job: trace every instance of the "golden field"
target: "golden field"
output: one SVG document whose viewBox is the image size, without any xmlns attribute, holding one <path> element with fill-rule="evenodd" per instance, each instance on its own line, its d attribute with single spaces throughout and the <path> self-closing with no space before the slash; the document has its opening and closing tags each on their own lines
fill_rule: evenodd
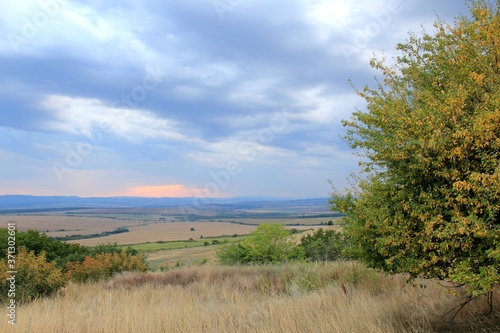
<svg viewBox="0 0 500 333">
<path fill-rule="evenodd" d="M 16 222 L 16 229 L 19 231 L 25 231 L 29 229 L 37 230 L 41 232 L 45 232 L 48 236 L 62 236 L 78 234 L 89 234 L 100 233 L 104 231 L 110 231 L 120 227 L 130 227 L 144 224 L 143 221 L 135 219 L 122 219 L 120 220 L 102 217 L 88 217 L 56 215 L 41 215 L 0 215 L 0 227 L 6 228 L 8 222 Z"/>
<path fill-rule="evenodd" d="M 52 237 L 61 237 L 78 234 L 82 235 L 97 234 L 107 231 L 112 231 L 120 227 L 127 227 L 130 232 L 109 235 L 109 236 L 67 241 L 71 243 L 76 243 L 87 246 L 92 246 L 105 243 L 115 243 L 123 245 L 162 241 L 171 241 L 195 239 L 225 235 L 241 235 L 251 233 L 261 223 L 270 221 L 274 223 L 301 223 L 308 224 L 321 222 L 319 218 L 307 219 L 276 219 L 272 220 L 244 219 L 243 223 L 252 223 L 251 225 L 226 222 L 205 221 L 187 222 L 158 221 L 158 216 L 153 220 L 151 214 L 142 219 L 134 219 L 132 215 L 122 215 L 127 218 L 109 217 L 50 215 L 42 214 L 38 215 L 0 215 L 0 227 L 12 221 L 16 222 L 17 230 L 24 231 L 31 229 L 43 232 Z M 287 226 L 288 229 L 295 228 L 299 230 L 316 229 L 320 226 L 303 225 L 301 226 Z M 192 227 L 196 231 L 191 231 Z"/>
<path fill-rule="evenodd" d="M 382 333 L 431 332 L 495 332 L 493 325 L 499 322 L 483 322 L 481 328 L 471 321 L 477 319 L 475 312 L 485 311 L 481 302 L 475 302 L 461 312 L 454 325 L 448 330 L 449 316 L 441 316 L 459 302 L 460 298 L 452 295 L 443 287 L 428 281 L 416 281 L 426 284 L 427 288 L 422 289 L 406 283 L 403 276 L 388 276 L 374 272 L 352 262 L 324 264 L 290 264 L 279 266 L 248 266 L 224 267 L 213 265 L 175 269 L 166 272 L 132 273 L 119 275 L 107 281 L 91 284 L 69 284 L 60 295 L 40 300 L 17 308 L 17 326 L 9 325 L 5 317 L 0 323 L 0 332 L 65 333 L 107 333 L 111 332 L 130 333 L 144 332 L 151 333 L 177 332 L 182 333 L 223 332 L 234 333 L 349 333 L 378 332 Z"/>
<path fill-rule="evenodd" d="M 190 238 L 197 239 L 201 236 L 206 237 L 210 237 L 223 235 L 244 234 L 248 234 L 255 230 L 256 226 L 241 225 L 224 222 L 163 222 L 161 223 L 153 223 L 140 226 L 130 227 L 128 233 L 115 234 L 104 237 L 76 240 L 68 242 L 71 243 L 76 243 L 87 246 L 93 246 L 102 243 L 117 243 L 118 245 L 127 244 L 134 244 L 148 242 L 164 241 L 187 240 Z M 196 231 L 191 231 L 192 227 Z"/>
</svg>

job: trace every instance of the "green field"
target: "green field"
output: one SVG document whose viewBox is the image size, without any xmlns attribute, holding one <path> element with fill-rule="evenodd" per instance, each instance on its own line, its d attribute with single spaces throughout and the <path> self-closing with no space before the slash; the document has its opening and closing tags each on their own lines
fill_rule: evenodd
<svg viewBox="0 0 500 333">
<path fill-rule="evenodd" d="M 211 242 L 215 241 L 220 244 L 224 243 L 241 241 L 248 236 L 239 236 L 235 237 L 229 236 L 224 237 L 213 237 L 188 241 L 179 241 L 157 242 L 139 243 L 141 244 L 124 245 L 121 247 L 126 248 L 131 248 L 139 251 L 148 252 L 170 250 L 188 248 L 203 246 L 211 246 L 216 245 Z M 209 243 L 209 245 L 205 245 L 205 241 Z"/>
</svg>

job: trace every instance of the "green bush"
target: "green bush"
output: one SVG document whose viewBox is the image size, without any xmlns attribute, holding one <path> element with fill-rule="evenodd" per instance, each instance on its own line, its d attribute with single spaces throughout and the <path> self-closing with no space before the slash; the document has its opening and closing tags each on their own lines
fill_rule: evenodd
<svg viewBox="0 0 500 333">
<path fill-rule="evenodd" d="M 285 226 L 278 224 L 260 224 L 257 228 L 248 238 L 238 243 L 225 244 L 221 246 L 217 252 L 217 257 L 221 263 L 231 265 L 241 263 L 241 264 L 252 263 L 263 264 L 284 262 L 297 259 L 302 259 L 304 256 L 302 249 L 295 244 L 290 238 L 290 232 L 283 227 Z"/>
<path fill-rule="evenodd" d="M 218 259 L 221 264 L 230 265 L 249 263 L 249 259 L 248 257 L 250 249 L 246 246 L 240 242 L 238 243 L 226 243 L 221 245 L 216 254 Z"/>
<path fill-rule="evenodd" d="M 46 260 L 50 262 L 54 261 L 59 268 L 64 269 L 67 262 L 74 261 L 82 261 L 86 256 L 90 254 L 90 248 L 75 244 L 70 244 L 57 240 L 51 238 L 46 235 L 35 230 L 29 230 L 25 232 L 17 231 L 15 235 L 16 239 L 16 245 L 18 248 L 23 247 L 29 251 L 33 251 L 34 255 L 39 256 L 44 251 Z M 6 253 L 7 249 L 8 230 L 4 228 L 0 228 L 0 253 Z"/>
<path fill-rule="evenodd" d="M 301 238 L 301 243 L 304 249 L 306 258 L 313 261 L 333 261 L 346 258 L 346 254 L 347 242 L 345 236 L 341 233 L 334 230 L 324 230 L 321 228 L 314 233 L 315 234 L 305 236 Z"/>
<path fill-rule="evenodd" d="M 89 256 L 82 262 L 68 263 L 66 274 L 67 278 L 77 282 L 97 281 L 104 278 L 110 277 L 116 273 L 127 271 L 146 271 L 149 267 L 145 260 L 144 256 L 140 253 L 136 255 L 127 254 L 126 250 L 122 250 L 118 253 L 101 253 L 96 255 L 95 258 Z"/>
<path fill-rule="evenodd" d="M 19 299 L 26 300 L 50 294 L 58 290 L 68 278 L 80 282 L 91 280 L 98 280 L 105 277 L 111 276 L 115 273 L 127 270 L 145 271 L 149 268 L 143 255 L 132 248 L 123 249 L 116 244 L 101 244 L 94 247 L 87 247 L 74 244 L 69 244 L 51 238 L 32 229 L 25 232 L 15 232 L 16 247 L 20 250 L 16 257 L 16 268 L 18 272 L 16 275 Z M 1 253 L 7 253 L 8 235 L 8 229 L 0 229 L 0 249 Z M 5 272 L 10 271 L 6 268 L 7 258 L 1 262 L 5 278 L 9 277 Z M 2 297 L 6 292 L 5 288 L 2 288 Z M 2 279 L 3 286 L 7 280 Z M 45 281 L 50 278 L 54 281 Z"/>
</svg>

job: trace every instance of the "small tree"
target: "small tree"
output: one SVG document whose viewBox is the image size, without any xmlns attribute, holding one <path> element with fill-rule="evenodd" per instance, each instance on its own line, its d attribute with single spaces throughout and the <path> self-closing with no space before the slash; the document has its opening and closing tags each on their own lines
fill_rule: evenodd
<svg viewBox="0 0 500 333">
<path fill-rule="evenodd" d="M 45 254 L 45 259 L 50 262 L 54 260 L 57 266 L 63 269 L 68 261 L 82 261 L 90 252 L 89 248 L 76 244 L 71 244 L 53 239 L 38 231 L 32 229 L 25 231 L 16 231 L 16 247 L 24 247 L 28 252 L 32 251 L 35 256 L 39 256 L 43 251 Z M 7 249 L 7 245 L 8 233 L 7 229 L 0 228 L 0 253 L 6 253 Z"/>
<path fill-rule="evenodd" d="M 290 238 L 291 233 L 285 229 L 283 225 L 277 224 L 260 224 L 257 228 L 248 238 L 238 243 L 225 244 L 219 248 L 217 255 L 221 263 L 229 264 L 244 263 L 256 263 L 261 264 L 282 262 L 303 257 L 303 253 L 297 249 L 297 246 Z"/>
<path fill-rule="evenodd" d="M 237 243 L 228 243 L 222 244 L 219 248 L 216 253 L 218 259 L 220 263 L 226 265 L 245 264 L 250 262 L 249 255 L 250 250 L 242 241 Z"/>
<path fill-rule="evenodd" d="M 311 235 L 307 235 L 301 238 L 301 243 L 304 249 L 305 255 L 307 259 L 315 261 L 333 261 L 346 258 L 345 250 L 347 242 L 345 236 L 341 233 L 334 230 L 324 230 L 321 228 Z"/>
<path fill-rule="evenodd" d="M 15 286 L 15 297 L 16 301 L 24 302 L 45 296 L 49 296 L 57 292 L 66 284 L 66 280 L 60 268 L 57 267 L 54 262 L 48 262 L 44 252 L 37 256 L 33 251 L 27 251 L 24 247 L 20 247 L 16 256 L 15 267 L 16 273 L 12 282 Z M 11 275 L 7 272 L 13 270 L 8 266 L 6 261 L 0 260 L 0 295 L 2 299 L 7 299 L 11 281 Z"/>
<path fill-rule="evenodd" d="M 123 248 L 120 252 L 110 253 L 99 253 L 94 257 L 87 256 L 83 262 L 67 263 L 67 277 L 76 282 L 97 281 L 111 276 L 116 273 L 127 271 L 138 271 L 145 272 L 149 267 L 142 253 L 134 255 L 128 254 Z"/>
</svg>

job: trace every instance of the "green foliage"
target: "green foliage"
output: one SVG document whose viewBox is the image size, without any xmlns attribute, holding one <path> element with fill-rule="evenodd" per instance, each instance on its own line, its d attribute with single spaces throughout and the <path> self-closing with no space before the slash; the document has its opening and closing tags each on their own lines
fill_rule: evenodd
<svg viewBox="0 0 500 333">
<path fill-rule="evenodd" d="M 424 33 L 421 38 L 411 34 L 406 43 L 396 46 L 400 53 L 393 67 L 385 66 L 383 60 L 372 59 L 371 65 L 383 73 L 383 79 L 374 90 L 367 87 L 357 93 L 367 101 L 367 112 L 357 111 L 344 125 L 348 127 L 346 138 L 352 148 L 361 150 L 366 158 L 362 165 L 367 175 L 357 181 L 357 187 L 346 195 L 332 194 L 332 210 L 348 213 L 344 219 L 345 231 L 353 240 L 353 247 L 358 257 L 371 266 L 393 273 L 408 273 L 413 277 L 439 278 L 467 284 L 476 295 L 488 292 L 500 281 L 500 55 L 500 28 L 499 1 L 493 4 L 480 0 L 471 2 L 470 18 L 462 17 L 451 27 L 439 21 L 435 23 L 435 34 Z"/>
<path fill-rule="evenodd" d="M 137 255 L 141 252 L 136 249 L 134 249 L 130 246 L 124 249 L 123 247 L 119 246 L 115 243 L 109 243 L 105 244 L 99 244 L 93 247 L 87 249 L 90 251 L 88 252 L 90 256 L 96 256 L 97 254 L 112 253 L 110 254 L 118 253 L 122 253 L 125 249 L 125 253 L 132 256 Z"/>
<path fill-rule="evenodd" d="M 44 252 L 46 257 L 47 261 L 55 261 L 58 267 L 64 268 L 66 263 L 70 261 L 82 261 L 89 252 L 90 249 L 77 244 L 69 244 L 59 240 L 55 240 L 35 230 L 29 230 L 25 232 L 19 231 L 16 232 L 16 247 L 23 247 L 32 252 L 37 256 Z M 4 228 L 0 228 L 0 253 L 6 253 L 7 249 L 8 230 Z"/>
<path fill-rule="evenodd" d="M 301 238 L 301 243 L 307 259 L 315 261 L 332 261 L 346 259 L 346 255 L 345 250 L 347 246 L 347 241 L 345 235 L 334 230 L 324 230 L 320 227 L 314 234 L 305 236 Z"/>
<path fill-rule="evenodd" d="M 243 264 L 251 262 L 248 257 L 250 250 L 243 242 L 235 243 L 226 243 L 221 245 L 218 249 L 216 254 L 218 259 L 221 264 L 228 265 Z"/>
<path fill-rule="evenodd" d="M 140 253 L 136 255 L 128 254 L 124 249 L 119 252 L 109 253 L 100 253 L 95 255 L 95 257 L 86 256 L 83 262 L 67 263 L 66 277 L 76 282 L 98 281 L 98 280 L 109 277 L 117 273 L 125 271 L 145 271 L 149 268 L 145 260 L 145 257 Z"/>
<path fill-rule="evenodd" d="M 294 244 L 290 237 L 290 232 L 286 230 L 284 226 L 279 224 L 260 224 L 257 228 L 248 238 L 238 243 L 223 244 L 217 251 L 217 257 L 221 263 L 231 265 L 241 263 L 255 263 L 260 264 L 284 262 L 295 259 L 302 259 L 304 255 L 302 250 Z"/>
<path fill-rule="evenodd" d="M 49 237 L 34 230 L 29 230 L 25 232 L 17 232 L 15 236 L 16 248 L 19 252 L 20 259 L 16 257 L 16 265 L 19 265 L 17 277 L 24 281 L 20 285 L 26 292 L 21 295 L 23 299 L 29 299 L 50 294 L 60 288 L 60 283 L 59 275 L 66 274 L 66 278 L 70 278 L 81 283 L 88 280 L 97 280 L 125 270 L 146 271 L 148 267 L 144 255 L 136 250 L 131 248 L 124 249 L 115 244 L 101 244 L 94 247 L 86 247 L 75 244 L 69 244 Z M 0 249 L 3 253 L 7 253 L 8 229 L 0 229 Z M 53 284 L 45 279 L 54 279 Z M 7 257 L 1 263 L 5 265 Z"/>
<path fill-rule="evenodd" d="M 47 262 L 44 251 L 39 255 L 35 255 L 34 251 L 28 251 L 24 248 L 20 248 L 15 257 L 15 269 L 18 272 L 12 275 L 6 272 L 13 270 L 7 265 L 7 260 L 0 260 L 0 295 L 2 302 L 7 299 L 14 299 L 20 302 L 30 301 L 37 298 L 54 294 L 66 284 L 66 280 L 63 275 L 62 271 L 52 262 Z M 11 282 L 14 282 L 15 288 L 10 288 Z M 15 280 L 7 280 L 13 276 Z"/>
</svg>

